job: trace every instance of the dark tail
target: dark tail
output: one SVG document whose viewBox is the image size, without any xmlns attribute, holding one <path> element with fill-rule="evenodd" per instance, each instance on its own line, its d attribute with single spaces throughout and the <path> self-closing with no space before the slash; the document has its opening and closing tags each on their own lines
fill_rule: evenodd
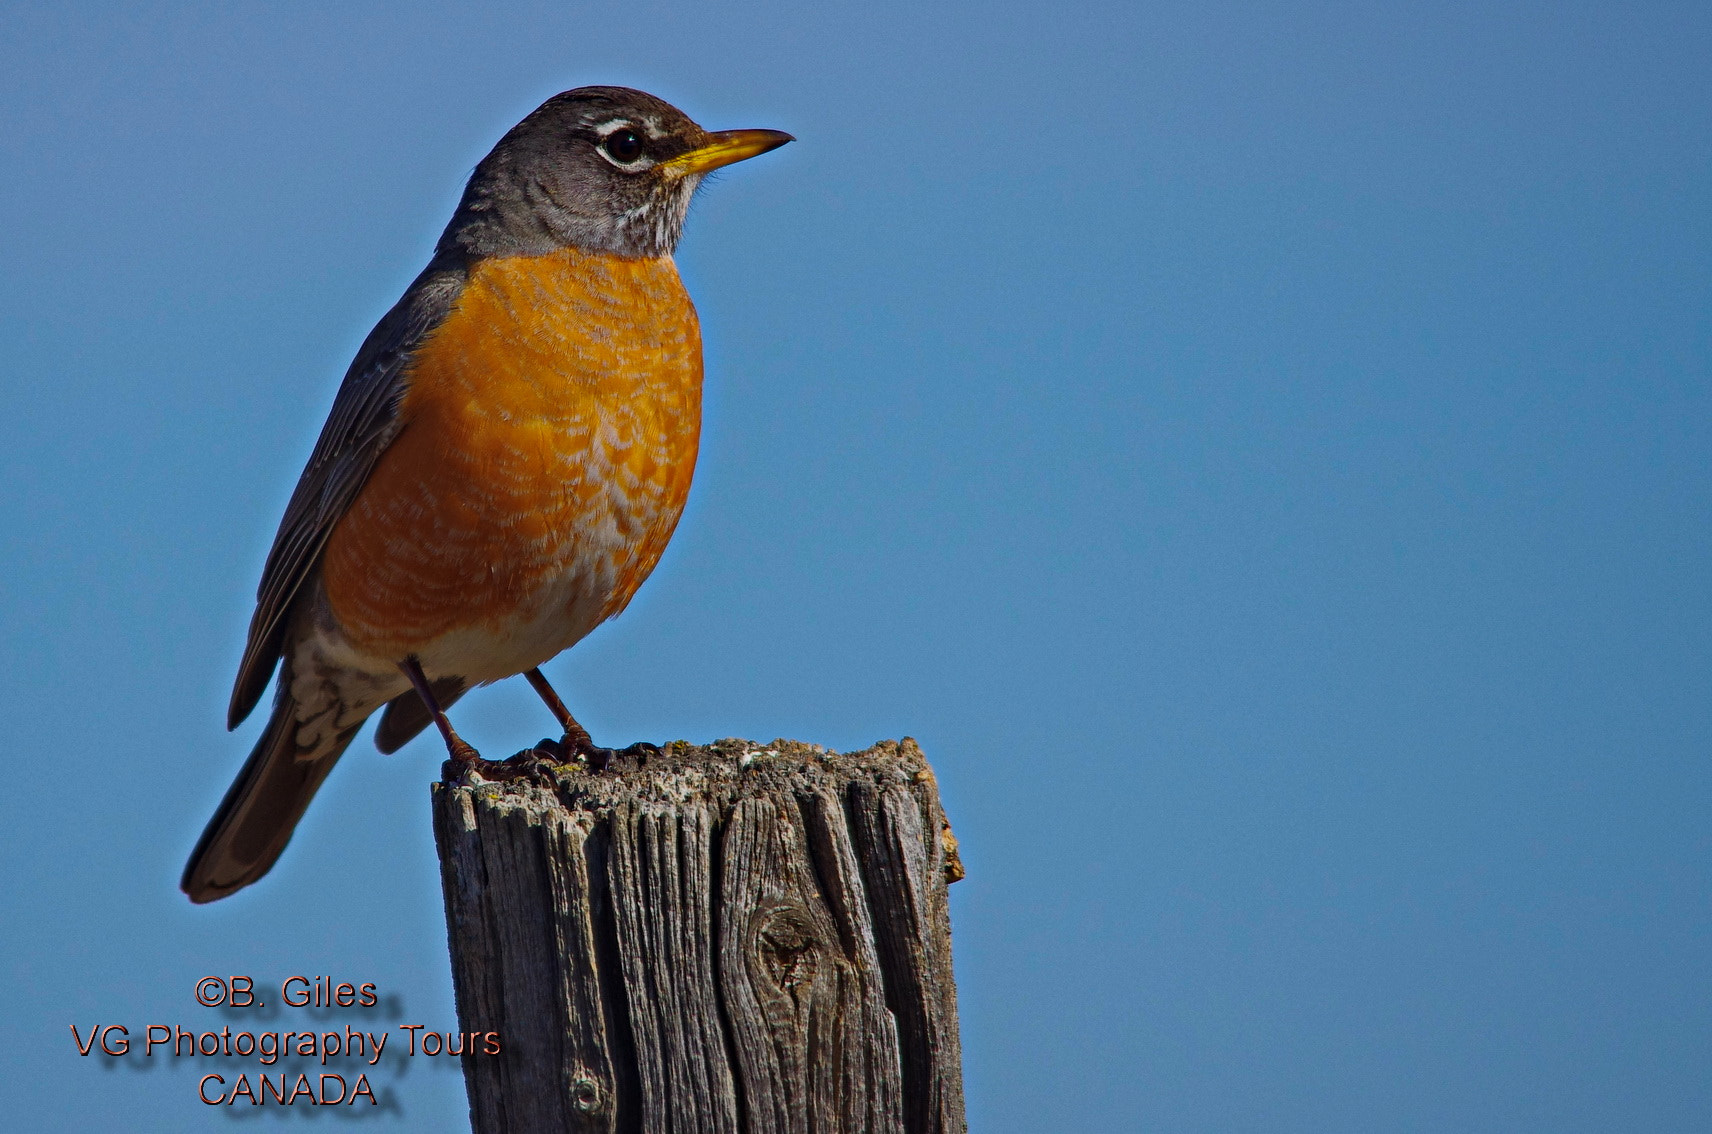
<svg viewBox="0 0 1712 1134">
<path fill-rule="evenodd" d="M 281 692 L 264 732 L 201 837 L 185 868 L 180 887 L 196 904 L 221 899 L 258 880 L 269 871 L 289 841 L 308 804 L 361 725 L 354 726 L 313 747 L 300 748 L 297 743 L 296 704 L 289 695 L 290 681 L 282 679 Z"/>
</svg>

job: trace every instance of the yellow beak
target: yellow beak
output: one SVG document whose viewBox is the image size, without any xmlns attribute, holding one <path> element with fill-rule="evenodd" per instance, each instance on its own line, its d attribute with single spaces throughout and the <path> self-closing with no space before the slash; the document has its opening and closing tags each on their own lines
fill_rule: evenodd
<svg viewBox="0 0 1712 1134">
<path fill-rule="evenodd" d="M 764 129 L 743 129 L 717 132 L 708 135 L 708 143 L 661 164 L 659 168 L 668 176 L 679 177 L 705 173 L 770 151 L 794 140 L 793 136 L 780 131 Z"/>
</svg>

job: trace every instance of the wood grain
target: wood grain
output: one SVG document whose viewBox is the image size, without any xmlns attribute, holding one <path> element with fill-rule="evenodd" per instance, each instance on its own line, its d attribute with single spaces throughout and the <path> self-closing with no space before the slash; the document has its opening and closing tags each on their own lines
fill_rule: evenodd
<svg viewBox="0 0 1712 1134">
<path fill-rule="evenodd" d="M 961 1134 L 965 1128 L 946 885 L 962 875 L 931 772 L 913 740 L 844 755 L 793 742 L 722 741 L 703 748 L 680 743 L 635 769 L 599 775 L 562 767 L 531 782 L 487 782 L 476 776 L 434 786 L 434 810 L 460 1023 L 463 1032 L 499 1032 L 502 1053 L 463 1057 L 474 1130 L 481 1134 L 553 1131 L 682 1134 Z"/>
</svg>

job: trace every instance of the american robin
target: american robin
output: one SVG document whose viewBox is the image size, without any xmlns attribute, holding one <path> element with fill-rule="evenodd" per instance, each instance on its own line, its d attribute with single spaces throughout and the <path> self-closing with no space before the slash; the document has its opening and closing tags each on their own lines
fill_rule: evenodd
<svg viewBox="0 0 1712 1134">
<path fill-rule="evenodd" d="M 664 550 L 685 504 L 698 451 L 702 365 L 698 320 L 671 258 L 692 197 L 707 172 L 782 146 L 791 136 L 774 130 L 705 131 L 672 105 L 638 90 L 589 86 L 554 96 L 507 133 L 475 170 L 429 264 L 368 336 L 348 371 L 269 552 L 229 710 L 229 728 L 249 715 L 279 667 L 273 711 L 265 730 L 189 858 L 180 886 L 197 903 L 219 900 L 269 871 L 319 786 L 368 716 L 385 706 L 375 743 L 389 753 L 434 722 L 455 761 L 479 761 L 443 713 L 469 687 L 525 673 L 564 727 L 563 755 L 603 757 L 537 668 L 625 608 Z"/>
</svg>

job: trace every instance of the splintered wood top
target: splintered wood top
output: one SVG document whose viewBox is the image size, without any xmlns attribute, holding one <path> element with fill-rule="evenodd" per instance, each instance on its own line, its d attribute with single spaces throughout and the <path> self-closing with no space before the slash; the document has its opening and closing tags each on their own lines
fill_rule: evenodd
<svg viewBox="0 0 1712 1134">
<path fill-rule="evenodd" d="M 722 739 L 703 746 L 675 740 L 664 746 L 660 754 L 595 773 L 578 764 L 543 764 L 562 805 L 572 811 L 601 812 L 621 803 L 679 804 L 692 800 L 726 806 L 740 797 L 777 790 L 845 786 L 857 780 L 870 780 L 876 787 L 934 782 L 933 774 L 918 744 L 907 736 L 899 741 L 885 740 L 858 752 L 839 753 L 817 745 L 782 739 L 766 743 L 737 739 Z M 481 772 L 446 762 L 443 782 L 448 786 L 477 788 L 489 799 L 505 795 L 527 796 L 548 789 L 547 776 L 487 779 Z"/>
</svg>

